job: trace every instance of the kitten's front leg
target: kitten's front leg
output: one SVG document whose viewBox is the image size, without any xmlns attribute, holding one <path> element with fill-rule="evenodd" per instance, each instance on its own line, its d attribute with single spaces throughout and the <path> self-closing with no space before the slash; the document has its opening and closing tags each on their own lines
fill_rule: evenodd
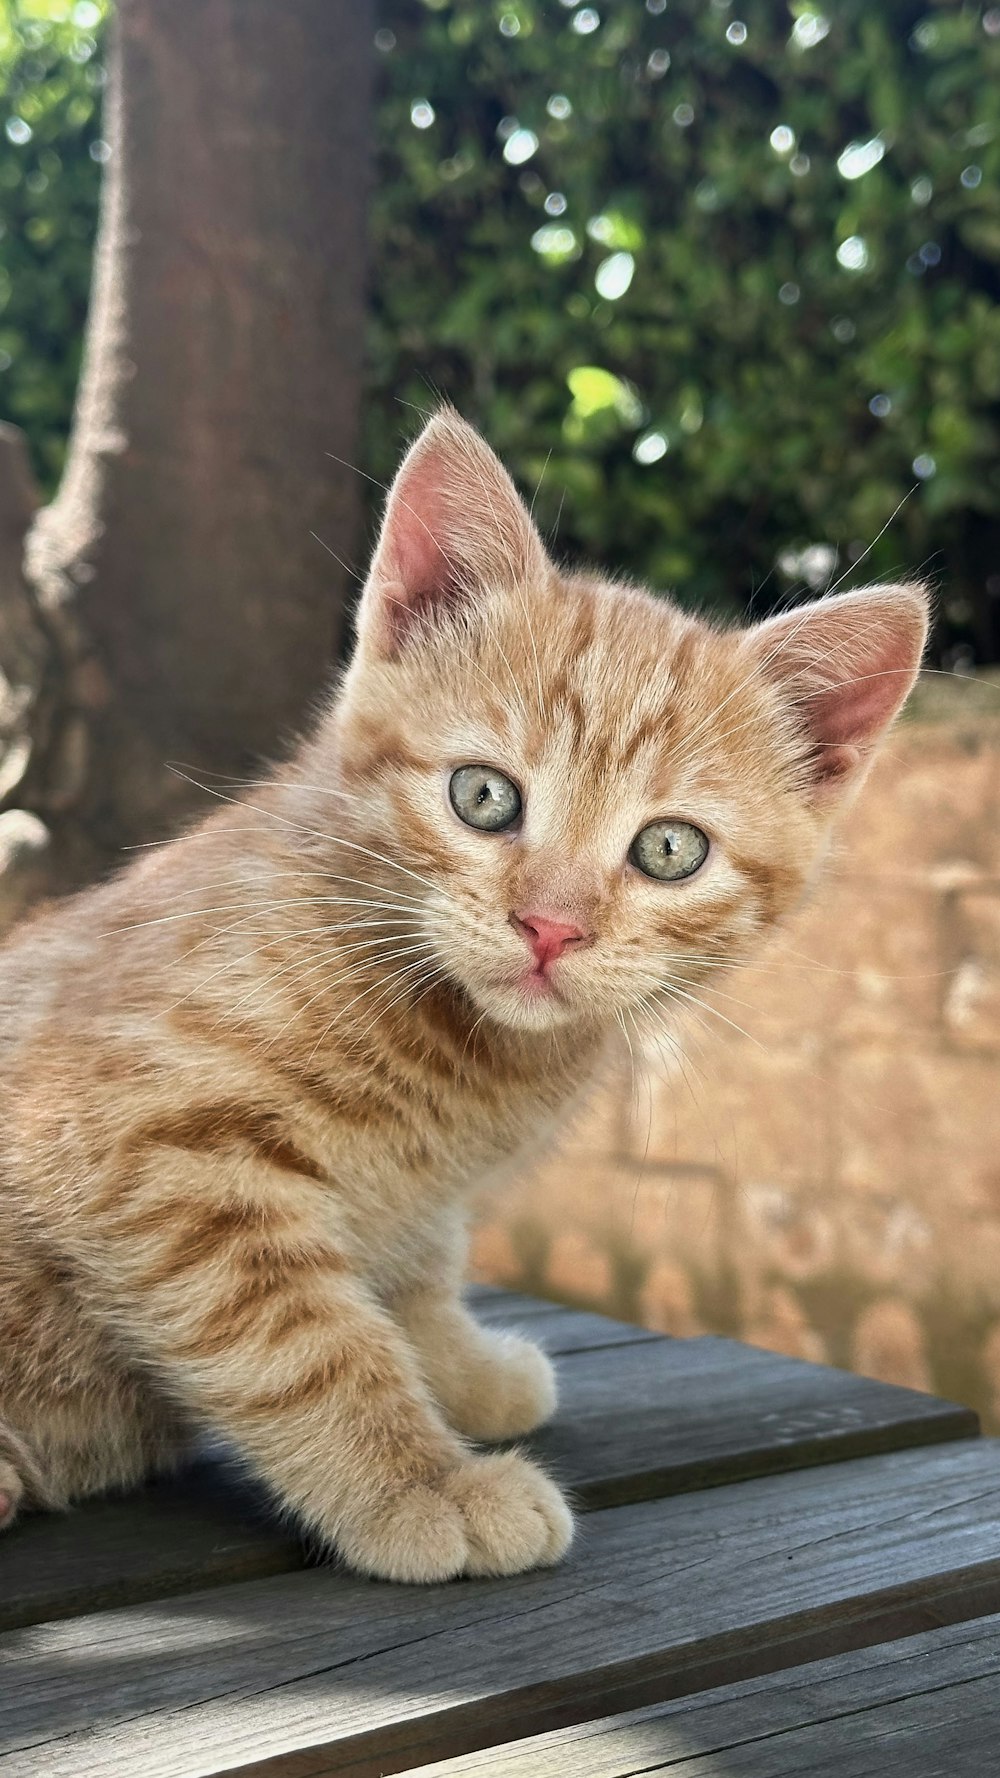
<svg viewBox="0 0 1000 1778">
<path fill-rule="evenodd" d="M 171 1202 L 161 1189 L 151 1218 L 148 1203 L 119 1208 L 108 1231 L 125 1315 L 176 1398 L 238 1445 L 278 1496 L 314 1532 L 364 1572 L 399 1581 L 438 1581 L 460 1574 L 508 1574 L 559 1560 L 572 1538 L 571 1517 L 557 1489 L 538 1468 L 514 1453 L 474 1456 L 443 1420 L 430 1396 L 415 1355 L 397 1322 L 373 1299 L 331 1242 L 293 1217 L 268 1214 L 265 1196 L 242 1206 L 221 1191 L 208 1198 L 203 1177 L 196 1212 L 190 1196 Z M 146 1240 L 137 1239 L 145 1208 Z"/>
<path fill-rule="evenodd" d="M 552 1363 L 536 1345 L 516 1334 L 483 1329 L 461 1301 L 460 1280 L 464 1243 L 457 1230 L 439 1256 L 436 1277 L 415 1282 L 392 1302 L 392 1309 L 414 1346 L 427 1384 L 453 1428 L 474 1440 L 499 1441 L 526 1435 L 551 1418 L 556 1406 L 556 1381 Z"/>
<path fill-rule="evenodd" d="M 555 1375 L 551 1362 L 539 1348 L 522 1336 L 483 1329 L 456 1296 L 430 1288 L 405 1298 L 395 1309 L 414 1345 L 429 1388 L 452 1426 L 471 1439 L 498 1442 L 530 1433 L 552 1417 L 557 1401 Z"/>
</svg>

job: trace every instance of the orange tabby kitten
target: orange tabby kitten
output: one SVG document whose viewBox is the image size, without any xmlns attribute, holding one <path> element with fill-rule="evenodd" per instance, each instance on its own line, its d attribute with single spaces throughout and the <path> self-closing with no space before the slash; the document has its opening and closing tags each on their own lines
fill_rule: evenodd
<svg viewBox="0 0 1000 1778">
<path fill-rule="evenodd" d="M 924 642 L 927 598 L 919 587 L 883 587 L 830 598 L 744 631 L 722 631 L 628 585 L 555 567 L 499 462 L 467 424 L 446 410 L 430 422 L 398 472 L 361 606 L 355 660 L 294 762 L 114 880 L 30 919 L 0 953 L 0 1519 L 128 1484 L 176 1461 L 193 1427 L 221 1430 L 304 1527 L 363 1571 L 404 1581 L 511 1572 L 558 1560 L 571 1541 L 571 1517 L 555 1485 L 523 1455 L 472 1448 L 530 1433 L 554 1408 L 553 1370 L 530 1342 L 481 1330 L 462 1305 L 463 1235 L 471 1191 L 524 1161 L 593 1078 L 616 1024 L 747 956 L 801 896 L 839 800 L 856 786 L 914 679 Z"/>
</svg>

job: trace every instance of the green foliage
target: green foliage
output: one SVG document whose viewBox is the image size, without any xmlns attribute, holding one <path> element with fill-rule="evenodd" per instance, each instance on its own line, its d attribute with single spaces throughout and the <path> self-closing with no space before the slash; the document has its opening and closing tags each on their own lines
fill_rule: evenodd
<svg viewBox="0 0 1000 1778">
<path fill-rule="evenodd" d="M 942 644 L 1000 658 L 1000 8 L 949 0 L 793 0 L 595 0 L 385 0 L 381 33 L 380 174 L 376 191 L 371 384 L 366 465 L 388 476 L 409 415 L 400 400 L 427 407 L 438 390 L 479 421 L 530 491 L 540 480 L 535 509 L 569 554 L 589 553 L 706 606 L 764 611 L 807 579 L 842 573 L 888 523 L 863 566 L 872 576 L 929 567 L 946 592 Z"/>
<path fill-rule="evenodd" d="M 536 499 L 535 511 L 568 555 L 588 554 L 711 608 L 765 610 L 807 581 L 842 573 L 878 535 L 862 571 L 876 576 L 925 567 L 943 584 L 942 648 L 1000 660 L 1000 5 L 953 0 L 595 0 L 384 0 L 379 36 L 378 177 L 373 201 L 372 314 L 364 467 L 387 478 L 416 413 L 444 393 L 480 424 Z M 0 413 L 25 426 L 48 487 L 59 470 L 78 362 L 99 183 L 100 28 L 108 0 L 0 0 Z"/>
<path fill-rule="evenodd" d="M 61 465 L 78 370 L 96 219 L 102 153 L 99 119 L 104 72 L 96 51 L 107 0 L 0 0 L 0 415 L 25 428 L 43 484 L 51 490 Z"/>
</svg>

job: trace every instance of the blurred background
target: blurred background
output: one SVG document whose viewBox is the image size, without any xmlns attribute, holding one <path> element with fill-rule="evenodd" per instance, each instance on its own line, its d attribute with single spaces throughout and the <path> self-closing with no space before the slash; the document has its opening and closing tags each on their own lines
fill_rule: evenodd
<svg viewBox="0 0 1000 1778">
<path fill-rule="evenodd" d="M 80 882 L 183 810 L 162 762 L 185 746 L 204 769 L 227 770 L 281 744 L 337 647 L 381 491 L 421 413 L 444 394 L 480 426 L 517 476 L 557 554 L 592 557 L 709 612 L 760 616 L 833 585 L 920 571 L 939 589 L 929 671 L 841 840 L 827 883 L 754 971 L 732 980 L 695 1017 L 682 1053 L 621 1059 L 620 1072 L 541 1172 L 488 1209 L 475 1246 L 479 1274 L 687 1334 L 714 1330 L 961 1398 L 1000 1428 L 1000 6 L 763 0 L 384 0 L 377 13 L 331 0 L 120 0 L 0 0 L 0 415 L 24 433 L 6 432 L 0 505 L 0 915 L 12 918 L 44 890 Z M 101 249 L 77 419 L 71 434 L 103 185 Z"/>
</svg>

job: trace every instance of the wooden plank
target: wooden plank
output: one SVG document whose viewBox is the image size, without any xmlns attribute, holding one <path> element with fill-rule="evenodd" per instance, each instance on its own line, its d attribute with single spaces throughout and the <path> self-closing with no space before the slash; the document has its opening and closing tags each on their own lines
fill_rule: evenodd
<svg viewBox="0 0 1000 1778">
<path fill-rule="evenodd" d="M 596 1513 L 587 1522 L 577 1548 L 560 1568 L 507 1581 L 469 1582 L 424 1589 L 391 1587 L 317 1569 L 15 1632 L 0 1638 L 6 1685 L 0 1699 L 0 1778 L 186 1778 L 228 1771 L 265 1778 L 316 1778 L 336 1772 L 367 1778 L 720 1684 L 1000 1608 L 1000 1445 L 978 1441 L 880 1457 Z"/>
<path fill-rule="evenodd" d="M 605 1315 L 493 1287 L 475 1286 L 467 1293 L 469 1306 L 483 1325 L 498 1330 L 522 1332 L 554 1355 L 567 1351 L 592 1349 L 597 1346 L 660 1340 L 670 1337 L 631 1323 L 622 1322 Z"/>
<path fill-rule="evenodd" d="M 634 1773 L 669 1773 L 675 1778 L 786 1778 L 795 1773 L 825 1778 L 981 1778 L 996 1768 L 1000 1729 L 1000 1617 L 991 1616 L 897 1640 L 698 1695 L 411 1769 L 414 1778 L 631 1778 Z"/>
<path fill-rule="evenodd" d="M 563 1305 L 522 1293 L 510 1291 L 495 1286 L 473 1285 L 466 1290 L 466 1299 L 469 1307 L 478 1318 L 488 1324 L 498 1321 L 506 1321 L 509 1315 L 520 1321 L 542 1315 L 558 1313 Z"/>
<path fill-rule="evenodd" d="M 518 1297 L 475 1306 L 476 1318 L 492 1330 L 519 1332 L 534 1341 L 553 1357 L 615 1345 L 664 1342 L 667 1337 L 631 1323 L 625 1323 L 606 1316 L 553 1304 L 533 1303 L 532 1299 Z"/>
<path fill-rule="evenodd" d="M 583 1509 L 656 1497 L 757 1475 L 974 1434 L 977 1422 L 971 1412 L 923 1395 L 717 1339 L 675 1340 L 644 1337 L 614 1345 L 607 1342 L 624 1325 L 558 1308 L 543 1324 L 561 1358 L 561 1403 L 556 1422 L 529 1442 Z M 225 1491 L 232 1478 L 203 1471 L 154 1486 L 125 1501 L 86 1503 L 68 1519 L 27 1519 L 4 1536 L 0 1629 L 112 1605 L 290 1570 L 303 1564 L 302 1550 L 269 1516 L 264 1495 L 243 1484 L 227 1509 Z"/>
<path fill-rule="evenodd" d="M 68 1515 L 33 1516 L 19 1523 L 0 1540 L 0 1630 L 118 1605 L 302 1568 L 306 1558 L 299 1540 L 276 1522 L 262 1493 L 245 1483 L 230 1466 L 208 1461 L 175 1476 L 157 1480 L 132 1497 L 89 1501 Z"/>
<path fill-rule="evenodd" d="M 589 1509 L 945 1439 L 975 1436 L 979 1425 L 972 1411 L 922 1394 L 746 1346 L 727 1339 L 709 1336 L 595 1350 L 564 1364 L 562 1402 L 556 1420 L 532 1439 L 532 1448 Z"/>
<path fill-rule="evenodd" d="M 241 1478 L 237 1467 L 215 1461 L 154 1483 L 130 1497 L 88 1502 L 67 1518 L 34 1517 L 21 1522 L 3 1542 L 3 1585 L 0 1591 L 0 1630 L 82 1612 L 303 1567 L 306 1553 L 284 1525 L 275 1523 L 264 1494 Z M 623 1343 L 655 1342 L 660 1337 L 642 1328 L 489 1287 L 477 1287 L 475 1308 L 485 1323 L 522 1328 L 556 1358 Z"/>
</svg>

